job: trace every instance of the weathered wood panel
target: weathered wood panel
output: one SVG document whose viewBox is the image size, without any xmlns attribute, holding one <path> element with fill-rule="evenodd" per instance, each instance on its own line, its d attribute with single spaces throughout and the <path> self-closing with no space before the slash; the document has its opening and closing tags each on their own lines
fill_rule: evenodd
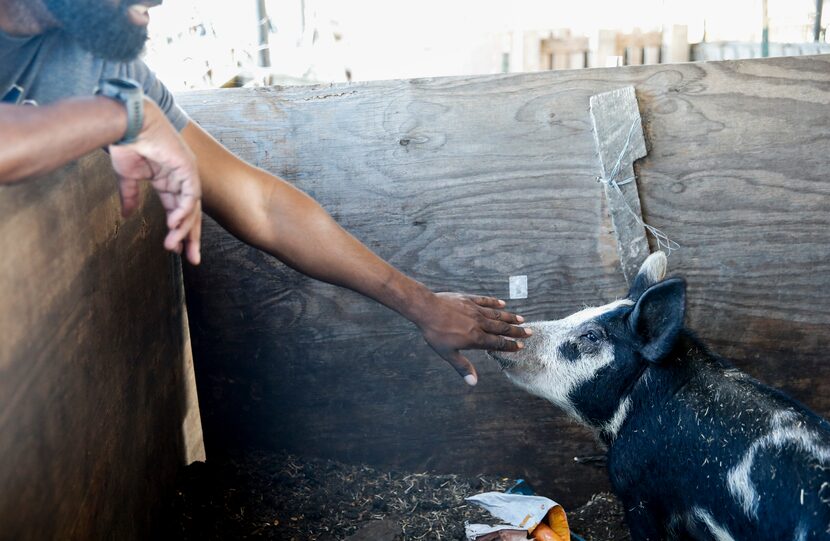
<svg viewBox="0 0 830 541">
<path fill-rule="evenodd" d="M 594 180 L 598 166 L 588 109 L 589 96 L 631 84 L 636 88 L 650 153 L 636 165 L 644 218 L 682 246 L 670 259 L 670 268 L 689 279 L 690 326 L 750 373 L 787 390 L 823 414 L 830 413 L 830 365 L 825 361 L 830 319 L 830 144 L 830 57 L 800 58 L 354 84 L 341 86 L 195 93 L 179 97 L 191 116 L 242 157 L 288 179 L 320 200 L 343 225 L 395 265 L 432 287 L 506 296 L 509 274 L 529 275 L 530 298 L 510 305 L 531 319 L 559 317 L 589 303 L 607 302 L 626 291 L 599 184 Z M 204 264 L 186 277 L 208 451 L 219 452 L 235 445 L 265 445 L 388 467 L 523 476 L 566 505 L 580 502 L 605 483 L 603 471 L 575 464 L 572 457 L 595 452 L 591 437 L 546 404 L 513 388 L 487 360 L 478 355 L 480 386 L 468 390 L 451 369 L 428 351 L 411 325 L 359 296 L 302 277 L 209 224 L 205 236 Z"/>
<path fill-rule="evenodd" d="M 179 262 L 163 250 L 164 214 L 155 196 L 146 197 L 141 211 L 127 220 L 121 218 L 114 176 L 105 153 L 98 152 L 49 177 L 0 188 L 0 433 L 0 539 L 149 539 L 163 498 L 168 497 L 177 471 L 188 457 L 199 457 L 200 428 L 195 396 L 185 391 L 192 372 Z"/>
</svg>

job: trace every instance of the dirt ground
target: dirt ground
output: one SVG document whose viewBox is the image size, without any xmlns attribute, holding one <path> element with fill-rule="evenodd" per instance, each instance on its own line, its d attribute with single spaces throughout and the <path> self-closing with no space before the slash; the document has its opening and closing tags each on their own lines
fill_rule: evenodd
<svg viewBox="0 0 830 541">
<path fill-rule="evenodd" d="M 486 512 L 464 501 L 465 497 L 482 492 L 507 489 L 514 481 L 510 479 L 383 471 L 326 460 L 302 459 L 292 455 L 260 452 L 251 452 L 242 456 L 224 459 L 215 463 L 196 463 L 186 469 L 167 508 L 164 537 L 186 541 L 249 539 L 305 541 L 351 540 L 355 541 L 430 540 L 464 540 L 464 522 L 497 523 Z M 572 530 L 587 541 L 622 541 L 630 538 L 622 522 L 622 510 L 613 495 L 599 494 L 581 508 L 567 511 Z"/>
</svg>

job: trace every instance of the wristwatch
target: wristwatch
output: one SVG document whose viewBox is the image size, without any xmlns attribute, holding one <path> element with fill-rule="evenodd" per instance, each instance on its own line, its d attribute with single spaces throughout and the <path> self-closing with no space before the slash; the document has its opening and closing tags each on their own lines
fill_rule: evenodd
<svg viewBox="0 0 830 541">
<path fill-rule="evenodd" d="M 125 107 L 127 114 L 127 129 L 122 139 L 114 144 L 122 145 L 134 142 L 143 128 L 144 116 L 144 95 L 141 85 L 132 79 L 122 78 L 111 78 L 100 81 L 99 85 L 94 94 L 110 98 L 121 102 Z"/>
</svg>

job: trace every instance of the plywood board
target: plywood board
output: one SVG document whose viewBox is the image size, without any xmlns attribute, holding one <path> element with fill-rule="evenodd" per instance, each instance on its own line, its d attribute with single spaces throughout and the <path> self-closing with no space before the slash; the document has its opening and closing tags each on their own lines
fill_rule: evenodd
<svg viewBox="0 0 830 541">
<path fill-rule="evenodd" d="M 121 218 L 114 176 L 106 155 L 100 151 L 50 176 L 0 188 L 0 434 L 0 519 L 3 539 L 28 540 L 57 539 L 151 539 L 163 500 L 170 496 L 175 476 L 188 456 L 198 458 L 201 435 L 195 396 L 186 394 L 190 353 L 179 261 L 163 251 L 164 213 L 155 198 L 146 192 L 141 211 L 127 220 Z"/>
<path fill-rule="evenodd" d="M 393 264 L 434 288 L 506 296 L 509 276 L 528 275 L 528 298 L 509 305 L 531 319 L 554 318 L 625 294 L 614 238 L 604 205 L 588 108 L 589 96 L 633 84 L 640 104 L 649 155 L 635 164 L 644 218 L 681 245 L 670 259 L 670 269 L 689 281 L 689 325 L 748 372 L 785 389 L 823 414 L 830 414 L 830 365 L 825 361 L 830 319 L 830 161 L 830 57 L 793 58 L 370 83 L 302 88 L 229 90 L 182 95 L 179 99 L 191 116 L 243 158 L 286 178 L 317 198 L 343 225 Z M 511 386 L 492 363 L 476 354 L 481 384 L 468 390 L 451 368 L 429 352 L 412 325 L 355 294 L 309 280 L 208 223 L 202 267 L 185 277 L 209 456 L 235 446 L 266 446 L 401 469 L 522 476 L 565 505 L 575 505 L 606 485 L 603 471 L 574 463 L 573 457 L 597 452 L 591 436 L 547 404 Z"/>
</svg>

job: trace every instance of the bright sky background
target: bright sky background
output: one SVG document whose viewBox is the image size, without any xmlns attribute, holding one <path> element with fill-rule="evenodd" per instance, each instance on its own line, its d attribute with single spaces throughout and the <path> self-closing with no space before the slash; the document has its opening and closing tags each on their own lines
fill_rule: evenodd
<svg viewBox="0 0 830 541">
<path fill-rule="evenodd" d="M 273 70 L 290 77 L 327 81 L 344 80 L 346 67 L 357 80 L 459 74 L 495 69 L 498 64 L 488 60 L 510 44 L 503 36 L 510 31 L 571 29 L 572 34 L 595 37 L 600 29 L 613 29 L 628 32 L 636 28 L 648 31 L 684 24 L 688 26 L 690 43 L 702 40 L 705 25 L 707 40 L 759 41 L 761 32 L 761 0 L 422 0 L 305 0 L 305 33 L 302 25 L 301 0 L 267 0 L 269 14 L 276 31 L 271 37 Z M 165 0 L 164 5 L 153 10 L 148 62 L 173 89 L 208 85 L 202 80 L 208 62 L 213 70 L 213 82 L 223 82 L 239 71 L 239 65 L 254 67 L 256 48 L 256 0 Z M 808 41 L 805 32 L 814 9 L 814 0 L 768 0 L 773 41 Z M 201 25 L 208 35 L 194 34 L 187 29 Z"/>
</svg>

